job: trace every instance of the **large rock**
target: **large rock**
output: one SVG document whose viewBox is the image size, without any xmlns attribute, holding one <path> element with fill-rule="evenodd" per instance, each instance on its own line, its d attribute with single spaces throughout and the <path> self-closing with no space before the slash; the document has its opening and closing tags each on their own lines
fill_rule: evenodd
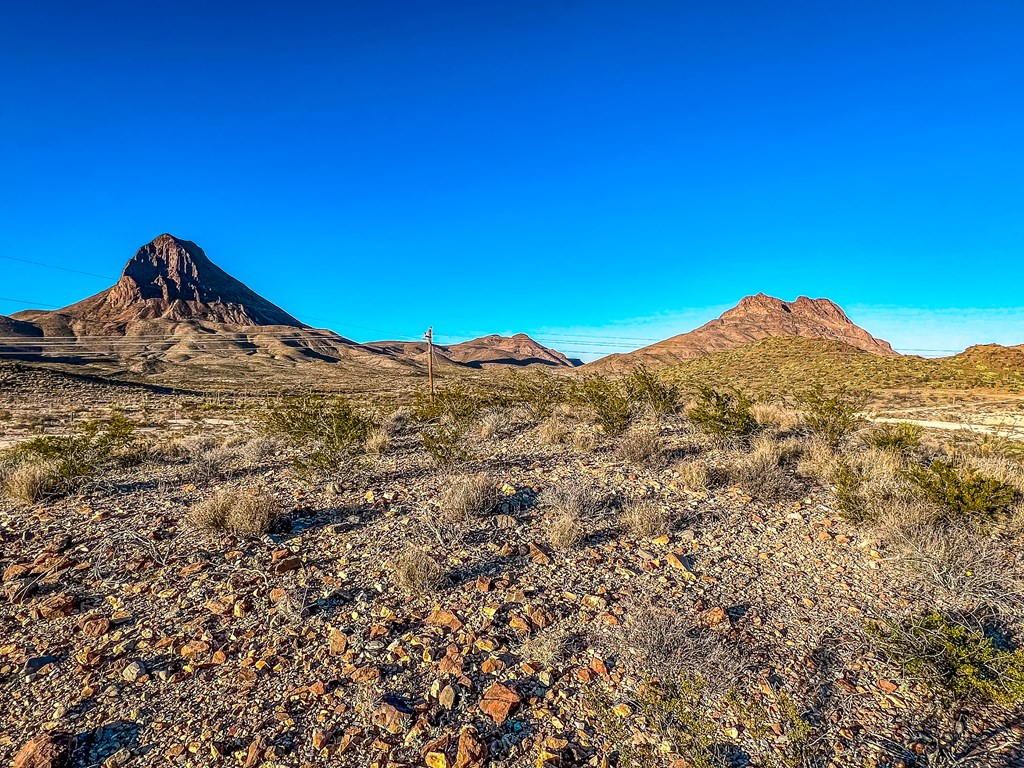
<svg viewBox="0 0 1024 768">
<path fill-rule="evenodd" d="M 24 745 L 15 757 L 12 768 L 65 768 L 70 765 L 71 754 L 74 744 L 74 737 L 64 732 L 47 732 L 39 735 Z"/>
</svg>

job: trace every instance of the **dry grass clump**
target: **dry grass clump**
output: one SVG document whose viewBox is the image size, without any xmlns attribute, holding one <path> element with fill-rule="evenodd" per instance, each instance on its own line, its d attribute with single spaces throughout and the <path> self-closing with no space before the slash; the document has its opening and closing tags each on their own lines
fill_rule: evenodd
<svg viewBox="0 0 1024 768">
<path fill-rule="evenodd" d="M 1024 494 L 1024 465 L 1015 459 L 1003 456 L 970 456 L 963 459 L 965 463 L 982 475 L 1014 488 L 1019 494 Z"/>
<path fill-rule="evenodd" d="M 413 408 L 409 406 L 400 406 L 387 417 L 384 422 L 384 428 L 392 435 L 397 435 L 405 433 L 409 430 L 415 419 L 415 412 Z"/>
<path fill-rule="evenodd" d="M 283 443 L 274 437 L 266 436 L 256 436 L 247 440 L 239 446 L 237 453 L 240 462 L 250 468 L 259 466 L 274 456 L 284 448 Z"/>
<path fill-rule="evenodd" d="M 238 449 L 224 445 L 216 444 L 207 450 L 194 453 L 190 459 L 186 475 L 193 482 L 207 482 L 226 477 L 229 473 L 230 465 L 238 460 L 239 454 Z"/>
<path fill-rule="evenodd" d="M 443 583 L 445 576 L 444 571 L 435 559 L 424 548 L 417 546 L 409 546 L 395 561 L 393 565 L 394 576 L 396 584 L 407 592 L 415 594 L 427 594 L 437 589 Z"/>
<path fill-rule="evenodd" d="M 283 511 L 276 497 L 267 488 L 246 489 L 231 487 L 219 491 L 211 497 L 193 508 L 189 514 L 189 520 L 195 527 L 208 530 L 223 531 L 246 536 L 259 536 L 268 532 L 283 516 Z"/>
<path fill-rule="evenodd" d="M 498 490 L 497 485 L 491 476 L 485 473 L 457 475 L 446 478 L 439 502 L 442 515 L 452 519 L 463 520 L 488 514 L 494 509 L 498 500 Z"/>
<path fill-rule="evenodd" d="M 598 445 L 598 439 L 596 433 L 592 430 L 584 428 L 574 431 L 571 437 L 571 443 L 574 450 L 581 453 L 590 453 L 596 450 Z"/>
<path fill-rule="evenodd" d="M 775 402 L 756 402 L 750 406 L 750 413 L 758 424 L 771 428 L 779 432 L 791 432 L 801 425 L 801 416 L 800 412 L 781 403 Z"/>
<path fill-rule="evenodd" d="M 660 436 L 653 431 L 645 430 L 638 430 L 626 434 L 622 439 L 617 450 L 617 455 L 623 460 L 632 464 L 651 468 L 661 466 L 665 461 L 665 448 L 664 443 Z"/>
<path fill-rule="evenodd" d="M 545 667 L 558 667 L 571 657 L 579 638 L 565 627 L 556 625 L 542 630 L 525 640 L 520 647 L 520 655 L 523 661 L 541 665 Z"/>
<path fill-rule="evenodd" d="M 385 427 L 374 427 L 369 430 L 364 445 L 365 449 L 369 454 L 376 455 L 381 455 L 387 452 L 391 444 L 391 434 Z"/>
<path fill-rule="evenodd" d="M 922 519 L 924 514 L 911 512 L 898 521 L 890 518 L 876 528 L 880 546 L 890 553 L 908 577 L 912 588 L 927 595 L 934 606 L 941 610 L 965 614 L 987 613 L 992 610 L 1018 612 L 1024 609 L 1024 578 L 1008 557 L 1005 547 L 992 539 L 961 528 L 937 527 Z"/>
<path fill-rule="evenodd" d="M 481 440 L 492 440 L 508 428 L 509 420 L 506 414 L 499 411 L 488 411 L 481 416 L 478 427 L 478 434 Z"/>
<path fill-rule="evenodd" d="M 766 502 L 777 502 L 793 500 L 802 496 L 806 491 L 805 485 L 783 466 L 792 463 L 793 454 L 799 449 L 795 443 L 778 441 L 770 436 L 762 434 L 754 439 L 749 453 L 741 455 L 730 472 L 731 482 L 750 496 Z"/>
<path fill-rule="evenodd" d="M 671 529 L 675 521 L 675 515 L 663 502 L 651 499 L 640 499 L 628 502 L 620 512 L 620 520 L 623 526 L 630 532 L 639 537 L 649 538 L 668 533 Z"/>
<path fill-rule="evenodd" d="M 544 490 L 539 497 L 538 504 L 543 508 L 551 509 L 555 513 L 553 518 L 547 525 L 548 537 L 553 545 L 562 549 L 568 549 L 578 545 L 586 538 L 589 525 L 597 515 L 602 503 L 601 498 L 593 487 L 587 484 L 566 481 Z"/>
<path fill-rule="evenodd" d="M 823 485 L 832 484 L 839 460 L 836 450 L 828 441 L 813 436 L 804 441 L 801 453 L 796 463 L 797 473 L 803 477 L 815 480 Z"/>
<path fill-rule="evenodd" d="M 20 463 L 5 471 L 2 477 L 2 486 L 5 495 L 13 500 L 28 504 L 32 504 L 58 491 L 65 480 L 57 464 L 51 461 L 40 460 Z"/>
<path fill-rule="evenodd" d="M 564 445 L 568 443 L 573 435 L 573 431 L 564 418 L 558 415 L 553 415 L 540 424 L 538 432 L 540 438 L 543 443 L 549 445 Z"/>
</svg>

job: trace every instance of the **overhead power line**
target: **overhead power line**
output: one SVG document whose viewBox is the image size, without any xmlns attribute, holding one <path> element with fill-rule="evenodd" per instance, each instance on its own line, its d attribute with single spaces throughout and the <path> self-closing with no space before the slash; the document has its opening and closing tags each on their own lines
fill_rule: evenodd
<svg viewBox="0 0 1024 768">
<path fill-rule="evenodd" d="M 0 259 L 34 265 L 63 271 L 71 273 L 93 277 L 106 280 L 117 280 L 118 278 L 89 272 L 52 264 L 9 256 L 0 255 Z"/>
</svg>

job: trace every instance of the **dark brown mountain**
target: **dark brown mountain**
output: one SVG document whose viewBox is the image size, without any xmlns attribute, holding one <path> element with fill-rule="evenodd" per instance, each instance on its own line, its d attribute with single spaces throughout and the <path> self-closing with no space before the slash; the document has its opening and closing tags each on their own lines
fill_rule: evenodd
<svg viewBox="0 0 1024 768">
<path fill-rule="evenodd" d="M 651 367 L 664 367 L 709 354 L 742 346 L 756 340 L 774 337 L 792 337 L 834 340 L 877 355 L 898 356 L 888 342 L 876 338 L 852 322 L 838 305 L 827 299 L 811 299 L 803 296 L 789 302 L 761 294 L 741 299 L 739 304 L 701 327 L 629 353 L 611 355 L 589 364 L 592 368 L 609 371 L 624 371 L 642 363 Z"/>
</svg>

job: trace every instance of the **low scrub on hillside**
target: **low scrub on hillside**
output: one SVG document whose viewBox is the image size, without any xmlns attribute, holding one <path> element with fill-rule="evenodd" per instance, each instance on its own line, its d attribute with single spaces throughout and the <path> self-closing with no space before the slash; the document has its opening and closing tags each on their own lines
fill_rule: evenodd
<svg viewBox="0 0 1024 768">
<path fill-rule="evenodd" d="M 75 434 L 64 436 L 40 436 L 25 442 L 6 452 L 4 462 L 14 466 L 5 479 L 5 492 L 26 501 L 34 501 L 47 495 L 71 492 L 80 481 L 94 476 L 112 467 L 134 463 L 139 460 L 138 445 L 135 438 L 137 423 L 115 412 L 107 422 L 89 421 L 78 426 Z"/>
<path fill-rule="evenodd" d="M 961 624 L 938 612 L 933 612 L 887 628 L 873 626 L 868 628 L 880 639 L 887 654 L 911 676 L 922 680 L 928 685 L 949 695 L 956 701 L 1011 704 L 1024 701 L 1024 650 L 1011 651 L 1000 648 L 992 638 L 984 633 Z"/>
<path fill-rule="evenodd" d="M 866 403 L 866 396 L 841 387 L 828 392 L 819 384 L 799 400 L 803 414 L 803 421 L 810 432 L 832 445 L 836 445 L 859 428 L 863 421 L 861 413 Z"/>
<path fill-rule="evenodd" d="M 921 441 L 922 429 L 918 424 L 900 423 L 880 424 L 863 435 L 862 440 L 867 446 L 896 453 L 905 453 L 919 446 Z"/>
<path fill-rule="evenodd" d="M 573 402 L 592 411 L 597 424 L 607 435 L 619 435 L 626 431 L 632 419 L 632 413 L 630 401 L 624 388 L 620 383 L 600 376 L 588 376 L 575 383 L 572 389 L 571 396 Z"/>
<path fill-rule="evenodd" d="M 646 409 L 658 414 L 671 414 L 677 412 L 680 406 L 680 391 L 677 385 L 661 377 L 644 366 L 640 365 L 634 369 L 626 378 L 623 383 L 626 397 L 635 408 Z"/>
<path fill-rule="evenodd" d="M 990 519 L 1008 512 L 1019 497 L 1018 491 L 1013 487 L 995 478 L 983 476 L 972 467 L 961 469 L 946 461 L 935 460 L 927 467 L 912 467 L 906 474 L 920 490 L 924 497 L 942 510 L 944 516 L 951 519 L 972 518 Z"/>
<path fill-rule="evenodd" d="M 354 455 L 361 451 L 374 425 L 371 421 L 356 411 L 352 404 L 343 397 L 325 397 L 314 395 L 286 398 L 271 404 L 260 414 L 260 420 L 268 431 L 287 440 L 299 453 L 296 465 L 306 471 L 334 471 L 346 465 Z"/>
<path fill-rule="evenodd" d="M 742 390 L 722 391 L 702 387 L 689 413 L 690 420 L 699 430 L 720 441 L 732 441 L 748 437 L 758 430 L 759 425 L 752 413 L 753 402 Z"/>
</svg>

